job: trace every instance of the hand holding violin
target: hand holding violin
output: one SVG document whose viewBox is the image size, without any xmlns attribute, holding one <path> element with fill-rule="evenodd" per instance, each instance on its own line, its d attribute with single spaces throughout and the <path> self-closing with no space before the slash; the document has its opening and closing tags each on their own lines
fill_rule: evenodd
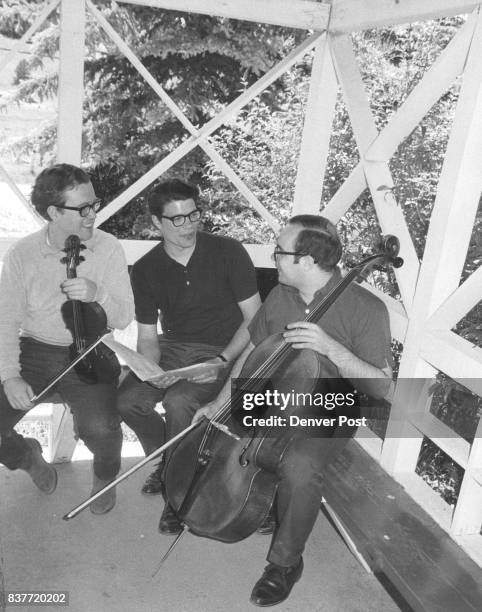
<svg viewBox="0 0 482 612">
<path fill-rule="evenodd" d="M 17 375 L 17 377 L 10 378 L 4 381 L 3 386 L 5 394 L 11 406 L 16 410 L 27 411 L 32 408 L 31 398 L 34 397 L 34 392 L 28 383 L 21 377 Z"/>
<path fill-rule="evenodd" d="M 65 280 L 61 285 L 62 292 L 71 300 L 77 300 L 83 302 L 94 302 L 97 292 L 97 286 L 95 282 L 83 277 L 76 277 Z"/>
</svg>

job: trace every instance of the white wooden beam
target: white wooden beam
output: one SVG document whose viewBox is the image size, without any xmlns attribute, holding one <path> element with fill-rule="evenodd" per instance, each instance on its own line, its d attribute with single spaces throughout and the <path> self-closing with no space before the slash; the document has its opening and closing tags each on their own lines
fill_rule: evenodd
<svg viewBox="0 0 482 612">
<path fill-rule="evenodd" d="M 177 0 L 121 0 L 119 2 L 149 7 L 209 15 L 289 27 L 320 31 L 326 29 L 328 23 L 330 8 L 329 4 L 316 2 L 308 0 Z"/>
<path fill-rule="evenodd" d="M 479 534 L 482 526 L 482 418 L 480 418 L 471 447 L 468 461 L 453 518 L 451 529 L 452 534 L 456 535 L 467 534 Z"/>
<path fill-rule="evenodd" d="M 476 21 L 476 15 L 472 15 L 455 35 L 436 61 L 413 90 L 395 114 L 391 116 L 387 124 L 373 142 L 366 152 L 366 158 L 372 160 L 381 160 L 390 158 L 406 136 L 408 136 L 434 104 L 451 86 L 459 74 L 463 71 L 469 46 L 471 41 Z M 325 208 L 323 214 L 334 222 L 339 220 L 367 186 L 362 164 L 360 161 Z"/>
<path fill-rule="evenodd" d="M 88 7 L 102 27 L 124 55 L 131 63 L 194 139 L 199 136 L 199 131 L 184 114 L 179 107 L 165 91 L 114 29 L 90 0 L 87 0 Z M 251 205 L 276 233 L 279 232 L 279 223 L 261 203 L 242 180 L 216 150 L 214 146 L 206 139 L 202 139 L 197 143 L 214 162 L 247 200 Z"/>
<path fill-rule="evenodd" d="M 331 199 L 326 205 L 322 212 L 324 216 L 336 224 L 349 209 L 368 186 L 362 162 L 359 162 Z"/>
<path fill-rule="evenodd" d="M 448 330 L 455 326 L 482 298 L 482 266 L 481 266 L 467 278 L 463 284 L 450 295 L 427 321 L 427 328 L 431 330 L 439 329 L 442 330 Z"/>
<path fill-rule="evenodd" d="M 57 7 L 61 0 L 52 0 L 40 13 L 34 22 L 21 38 L 13 43 L 8 53 L 0 61 L 0 73 L 15 57 L 18 53 L 23 51 L 26 47 L 26 43 L 30 38 L 42 25 L 53 10 Z"/>
<path fill-rule="evenodd" d="M 468 55 L 454 120 L 430 222 L 423 259 L 398 375 L 407 378 L 430 375 L 430 371 L 436 367 L 454 378 L 466 378 L 466 386 L 472 385 L 471 391 L 482 395 L 482 384 L 476 383 L 482 369 L 481 351 L 449 331 L 425 334 L 428 318 L 458 286 L 480 194 L 480 175 L 482 127 L 480 116 L 480 59 L 482 52 L 482 21 L 477 14 L 475 28 Z M 392 473 L 405 470 L 407 462 L 413 462 L 419 452 L 407 439 L 388 439 L 384 445 L 382 456 L 382 466 Z M 392 407 L 394 414 L 403 413 L 406 399 L 396 391 Z"/>
<path fill-rule="evenodd" d="M 158 240 L 122 240 L 120 241 L 125 253 L 127 262 L 129 266 L 134 264 L 138 259 L 148 252 L 158 244 Z M 274 244 L 250 244 L 244 243 L 244 246 L 248 252 L 252 260 L 255 267 L 260 267 L 275 268 L 271 258 L 274 248 Z"/>
<path fill-rule="evenodd" d="M 282 60 L 222 111 L 198 130 L 174 150 L 117 197 L 97 215 L 96 225 L 99 225 L 109 218 L 171 167 L 197 146 L 201 146 L 206 138 L 278 78 L 315 46 L 321 34 L 313 34 L 299 45 Z M 113 41 L 122 47 L 122 51 L 127 53 L 128 60 L 133 55 L 131 51 L 103 16 L 91 2 L 87 0 L 89 9 Z M 149 85 L 155 85 L 156 90 L 162 89 L 150 74 Z M 149 74 L 138 59 L 134 56 L 142 72 Z M 270 223 L 272 227 L 276 227 L 277 222 L 270 216 Z M 220 163 L 218 158 L 216 163 Z"/>
<path fill-rule="evenodd" d="M 34 220 L 36 224 L 40 227 L 44 226 L 45 221 L 36 211 L 29 203 L 14 181 L 4 167 L 0 163 L 0 175 L 3 179 L 8 185 L 20 203 Z"/>
<path fill-rule="evenodd" d="M 482 523 L 482 487 L 480 483 L 473 475 L 471 470 L 467 469 L 464 475 L 451 525 L 451 534 L 456 535 L 480 534 Z"/>
<path fill-rule="evenodd" d="M 373 28 L 379 28 L 397 24 L 440 18 L 471 12 L 481 4 L 481 0 L 356 0 L 333 0 L 332 11 L 330 22 L 330 32 L 348 32 Z"/>
<path fill-rule="evenodd" d="M 452 86 L 456 79 L 463 71 L 477 20 L 477 13 L 468 16 L 467 20 L 459 29 L 452 39 L 394 115 L 391 116 L 387 125 L 369 148 L 366 154 L 367 159 L 374 160 L 384 160 L 389 159 L 422 119 L 445 92 Z"/>
<path fill-rule="evenodd" d="M 319 214 L 326 164 L 329 151 L 329 147 L 338 89 L 337 80 L 330 51 L 325 34 L 316 45 L 313 61 L 308 99 L 305 114 L 301 148 L 296 179 L 293 211 L 293 215 L 308 213 L 313 214 Z"/>
<path fill-rule="evenodd" d="M 452 331 L 434 331 L 423 334 L 420 353 L 420 357 L 429 363 L 435 368 L 443 372 L 477 395 L 482 396 L 482 348 L 472 344 Z"/>
<path fill-rule="evenodd" d="M 364 159 L 367 150 L 378 135 L 354 52 L 350 37 L 344 36 L 331 36 L 331 44 L 338 80 L 341 86 L 351 123 L 362 160 L 362 164 L 380 225 L 383 233 L 396 235 L 400 241 L 400 254 L 404 260 L 404 266 L 395 271 L 405 308 L 410 312 L 419 268 L 419 262 L 402 212 L 390 190 L 394 184 L 386 161 L 380 162 L 372 162 Z"/>
<path fill-rule="evenodd" d="M 402 343 L 404 342 L 406 332 L 408 323 L 407 313 L 402 303 L 388 295 L 388 294 L 375 288 L 366 282 L 362 282 L 361 285 L 384 302 L 388 310 L 390 321 L 390 329 L 393 338 Z"/>
<path fill-rule="evenodd" d="M 57 141 L 57 158 L 59 162 L 69 163 L 79 166 L 81 161 L 82 143 L 82 119 L 84 88 L 83 78 L 84 72 L 85 16 L 85 0 L 61 0 L 59 85 L 58 92 L 59 102 Z"/>
<path fill-rule="evenodd" d="M 482 75 L 480 71 L 480 58 L 482 54 L 482 20 L 479 14 L 467 62 L 452 129 L 439 182 L 437 194 L 431 218 L 414 304 L 400 368 L 400 375 L 404 377 L 414 376 L 417 368 L 423 333 L 430 315 L 458 288 L 482 188 L 482 112 Z"/>
</svg>

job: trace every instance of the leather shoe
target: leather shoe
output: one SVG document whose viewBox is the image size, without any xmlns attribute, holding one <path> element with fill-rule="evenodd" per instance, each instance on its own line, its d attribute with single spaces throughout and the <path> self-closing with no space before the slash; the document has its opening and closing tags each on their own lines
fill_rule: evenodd
<svg viewBox="0 0 482 612">
<path fill-rule="evenodd" d="M 257 528 L 257 533 L 263 535 L 270 535 L 274 532 L 277 525 L 276 519 L 271 509 L 268 514 L 263 521 L 261 525 Z"/>
<path fill-rule="evenodd" d="M 44 460 L 39 442 L 33 438 L 25 438 L 25 441 L 31 449 L 31 458 L 29 462 L 29 467 L 22 468 L 27 472 L 38 489 L 47 494 L 51 494 L 55 491 L 57 484 L 57 473 L 54 467 Z"/>
<path fill-rule="evenodd" d="M 303 561 L 301 557 L 299 563 L 290 567 L 282 567 L 271 563 L 265 568 L 262 576 L 254 586 L 251 596 L 251 602 L 258 606 L 273 606 L 285 600 L 289 595 L 294 585 L 300 578 L 303 571 Z"/>
<path fill-rule="evenodd" d="M 161 516 L 158 528 L 159 532 L 164 535 L 175 535 L 179 534 L 183 530 L 182 525 L 176 514 L 171 506 L 166 502 L 163 512 Z"/>
<path fill-rule="evenodd" d="M 147 478 L 141 490 L 143 494 L 153 495 L 158 494 L 164 494 L 164 485 L 162 481 L 162 473 L 164 465 L 162 460 L 156 468 Z"/>
<path fill-rule="evenodd" d="M 96 515 L 100 515 L 105 514 L 111 510 L 115 506 L 116 500 L 116 488 L 114 487 L 103 494 L 89 505 L 91 512 Z M 99 479 L 94 473 L 91 495 L 92 496 L 110 483 L 113 479 L 107 480 Z"/>
</svg>

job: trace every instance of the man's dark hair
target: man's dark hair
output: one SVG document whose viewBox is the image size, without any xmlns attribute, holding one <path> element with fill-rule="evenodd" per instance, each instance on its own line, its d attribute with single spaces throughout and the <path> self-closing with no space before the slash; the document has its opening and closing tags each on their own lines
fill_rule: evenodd
<svg viewBox="0 0 482 612">
<path fill-rule="evenodd" d="M 340 259 L 342 254 L 342 247 L 335 226 L 327 219 L 321 216 L 304 214 L 292 217 L 289 221 L 289 225 L 298 225 L 303 228 L 298 235 L 294 246 L 294 250 L 306 254 L 311 255 L 320 268 L 325 271 L 332 271 Z"/>
<path fill-rule="evenodd" d="M 196 186 L 184 182 L 178 179 L 171 179 L 162 182 L 154 186 L 149 192 L 147 200 L 149 208 L 151 214 L 159 218 L 163 215 L 165 207 L 171 202 L 193 199 L 196 205 L 199 192 Z"/>
<path fill-rule="evenodd" d="M 31 202 L 39 214 L 48 221 L 51 220 L 47 211 L 49 206 L 64 205 L 66 200 L 64 192 L 80 184 L 89 183 L 90 179 L 89 175 L 83 170 L 75 166 L 61 162 L 43 170 L 36 179 L 31 194 Z"/>
</svg>

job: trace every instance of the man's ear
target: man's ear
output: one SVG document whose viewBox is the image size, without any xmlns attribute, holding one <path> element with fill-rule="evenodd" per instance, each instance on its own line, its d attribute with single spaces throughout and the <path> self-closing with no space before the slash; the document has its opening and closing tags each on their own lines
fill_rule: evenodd
<svg viewBox="0 0 482 612">
<path fill-rule="evenodd" d="M 162 226 L 161 222 L 157 216 L 153 215 L 151 215 L 151 218 L 154 225 L 157 229 L 162 230 Z"/>
<path fill-rule="evenodd" d="M 314 266 L 318 265 L 315 262 L 314 258 L 310 255 L 303 255 L 299 260 L 304 270 L 310 270 Z"/>
<path fill-rule="evenodd" d="M 52 205 L 48 207 L 46 211 L 48 215 L 50 220 L 53 221 L 60 215 L 65 211 L 62 210 Z"/>
</svg>

